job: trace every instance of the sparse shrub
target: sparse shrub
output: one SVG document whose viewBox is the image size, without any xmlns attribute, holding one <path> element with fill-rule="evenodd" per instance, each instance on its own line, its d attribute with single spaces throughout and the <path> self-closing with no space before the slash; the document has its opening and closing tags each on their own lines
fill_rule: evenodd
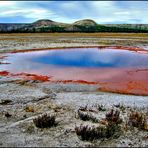
<svg viewBox="0 0 148 148">
<path fill-rule="evenodd" d="M 92 140 L 106 137 L 106 127 L 101 126 L 97 127 L 91 126 L 85 125 L 87 126 L 81 125 L 78 127 L 76 125 L 75 130 L 77 135 L 81 137 L 82 140 Z"/>
<path fill-rule="evenodd" d="M 118 137 L 121 133 L 121 128 L 118 124 L 110 123 L 107 125 L 106 132 L 106 138 L 114 137 Z"/>
<path fill-rule="evenodd" d="M 103 138 L 111 138 L 109 137 L 114 136 L 114 135 L 117 131 L 121 131 L 119 129 L 119 126 L 111 124 L 110 124 L 107 126 L 96 126 L 98 127 L 93 126 L 83 125 L 81 124 L 78 128 L 76 125 L 75 130 L 77 135 L 81 137 L 82 140 L 91 140 Z"/>
<path fill-rule="evenodd" d="M 106 110 L 105 106 L 101 104 L 102 105 L 98 104 L 97 103 L 96 107 L 98 111 L 106 111 Z"/>
<path fill-rule="evenodd" d="M 112 109 L 111 110 L 111 111 L 106 114 L 106 119 L 109 123 L 109 124 L 113 123 L 115 124 L 119 124 L 123 121 L 122 120 L 120 117 L 120 111 Z"/>
<path fill-rule="evenodd" d="M 92 120 L 90 121 L 94 122 L 98 122 L 98 119 L 91 114 L 92 113 L 87 112 L 83 112 L 80 110 L 78 110 L 78 115 L 81 120 L 86 121 Z"/>
<path fill-rule="evenodd" d="M 142 129 L 148 131 L 148 122 L 146 114 L 136 111 L 131 111 L 129 115 L 128 124 L 128 125 L 136 127 L 140 129 Z"/>
<path fill-rule="evenodd" d="M 55 120 L 55 116 L 54 115 L 50 115 L 44 114 L 43 115 L 36 117 L 38 118 L 33 119 L 33 121 L 36 126 L 36 127 L 41 128 L 48 128 L 52 126 L 55 126 L 57 124 Z"/>
<path fill-rule="evenodd" d="M 122 104 L 118 103 L 120 104 L 113 105 L 117 108 L 118 108 L 123 112 L 125 112 L 126 107 Z"/>
<path fill-rule="evenodd" d="M 88 110 L 86 106 L 84 108 L 80 108 L 78 111 L 78 115 L 81 120 L 85 121 L 87 120 L 91 120 L 93 122 L 97 122 L 99 126 L 95 127 L 96 126 L 80 125 L 79 127 L 75 127 L 76 134 L 81 137 L 82 140 L 92 140 L 102 138 L 108 138 L 113 136 L 117 136 L 116 137 L 120 135 L 121 127 L 117 124 L 120 124 L 122 121 L 120 117 L 120 111 L 112 109 L 111 110 L 110 112 L 106 113 L 106 118 L 105 118 L 101 120 L 100 121 L 87 111 Z M 101 124 L 101 125 L 99 124 L 100 122 Z M 103 124 L 104 123 L 106 124 Z"/>
</svg>

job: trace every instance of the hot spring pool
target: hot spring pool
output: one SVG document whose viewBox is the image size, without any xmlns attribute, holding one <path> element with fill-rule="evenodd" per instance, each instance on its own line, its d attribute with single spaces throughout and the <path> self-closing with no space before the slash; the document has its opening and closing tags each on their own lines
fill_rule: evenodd
<svg viewBox="0 0 148 148">
<path fill-rule="evenodd" d="M 122 49 L 122 50 L 103 48 L 74 48 L 70 49 L 62 49 L 39 51 L 26 52 L 22 53 L 8 54 L 6 58 L 2 61 L 5 63 L 11 63 L 9 64 L 0 64 L 0 71 L 7 71 L 14 74 L 25 73 L 48 76 L 52 82 L 75 82 L 86 83 L 90 84 L 101 85 L 101 90 L 108 91 L 124 93 L 143 94 L 148 94 L 148 52 L 141 53 Z"/>
</svg>

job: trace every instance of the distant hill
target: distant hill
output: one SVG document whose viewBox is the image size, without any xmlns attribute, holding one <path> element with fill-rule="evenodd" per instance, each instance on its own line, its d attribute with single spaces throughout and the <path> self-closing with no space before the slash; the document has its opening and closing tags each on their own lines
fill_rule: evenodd
<svg viewBox="0 0 148 148">
<path fill-rule="evenodd" d="M 86 26 L 97 26 L 97 23 L 95 21 L 88 19 L 84 19 L 86 20 L 80 20 L 73 23 L 73 25 Z"/>
<path fill-rule="evenodd" d="M 88 19 L 80 20 L 75 22 L 71 24 L 56 22 L 51 20 L 43 19 L 41 20 L 37 20 L 36 22 L 30 23 L 0 23 L 0 33 L 8 33 L 15 32 L 13 33 L 27 32 L 31 32 L 29 33 L 36 32 L 135 32 L 148 33 L 148 24 L 105 24 L 101 25 L 96 23 L 95 21 Z"/>
</svg>

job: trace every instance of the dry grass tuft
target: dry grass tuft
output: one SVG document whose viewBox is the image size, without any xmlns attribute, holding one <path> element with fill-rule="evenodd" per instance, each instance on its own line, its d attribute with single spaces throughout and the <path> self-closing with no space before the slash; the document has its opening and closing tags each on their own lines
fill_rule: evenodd
<svg viewBox="0 0 148 148">
<path fill-rule="evenodd" d="M 119 125 L 122 121 L 120 117 L 120 111 L 111 109 L 111 111 L 106 114 L 106 118 L 102 119 L 102 121 L 100 121 L 93 116 L 91 115 L 93 114 L 88 114 L 88 112 L 86 112 L 86 107 L 82 109 L 84 111 L 81 111 L 81 107 L 78 111 L 79 118 L 84 121 L 88 120 L 92 120 L 90 121 L 98 123 L 98 125 L 97 127 L 93 126 L 83 125 L 81 124 L 78 128 L 76 125 L 75 130 L 77 135 L 81 137 L 82 140 L 92 140 L 102 138 L 109 138 L 113 136 L 119 136 L 120 134 L 121 129 Z M 100 122 L 101 124 L 101 125 L 99 124 Z M 104 123 L 106 124 L 103 124 Z"/>
<path fill-rule="evenodd" d="M 148 131 L 148 119 L 146 114 L 136 111 L 131 111 L 129 114 L 128 125 L 139 128 L 140 129 Z"/>
<path fill-rule="evenodd" d="M 96 126 L 98 127 L 93 126 L 83 125 L 81 124 L 78 128 L 76 125 L 75 129 L 76 133 L 79 137 L 81 137 L 82 140 L 91 140 L 89 141 L 102 138 L 109 138 L 115 135 L 115 133 L 118 133 L 120 131 L 119 126 L 111 124 L 107 126 Z"/>
<path fill-rule="evenodd" d="M 118 110 L 111 109 L 110 112 L 106 113 L 106 120 L 107 120 L 109 124 L 119 124 L 123 121 L 122 120 L 120 117 L 120 111 Z"/>
<path fill-rule="evenodd" d="M 33 119 L 33 121 L 36 126 L 36 127 L 41 128 L 49 128 L 56 125 L 57 124 L 55 120 L 55 116 L 54 115 L 50 115 L 44 114 L 43 115 L 36 117 L 38 118 Z"/>
<path fill-rule="evenodd" d="M 78 128 L 76 125 L 75 130 L 77 135 L 81 137 L 82 140 L 92 140 L 106 137 L 106 128 L 102 126 L 97 127 L 91 126 L 85 125 L 87 126 L 83 125 L 80 125 Z"/>
<path fill-rule="evenodd" d="M 78 110 L 78 116 L 81 120 L 86 121 L 98 122 L 98 119 L 92 115 L 92 114 L 88 112 L 84 112 L 80 110 Z"/>
</svg>

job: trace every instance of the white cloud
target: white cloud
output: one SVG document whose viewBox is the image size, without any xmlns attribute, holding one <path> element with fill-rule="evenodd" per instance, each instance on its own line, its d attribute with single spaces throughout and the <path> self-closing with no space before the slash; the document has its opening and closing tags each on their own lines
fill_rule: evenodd
<svg viewBox="0 0 148 148">
<path fill-rule="evenodd" d="M 10 16 L 8 17 L 15 16 L 22 16 L 28 18 L 37 18 L 35 19 L 40 18 L 45 18 L 51 15 L 54 15 L 54 13 L 53 13 L 48 10 L 48 11 L 44 9 L 40 8 L 36 9 L 32 8 L 34 9 L 27 8 L 23 10 L 22 9 L 10 10 L 3 12 L 0 13 L 0 17 Z"/>
<path fill-rule="evenodd" d="M 34 3 L 32 2 L 22 2 L 24 1 L 17 2 L 11 1 L 13 2 L 7 1 L 0 1 L 0 17 L 5 17 L 22 16 L 26 18 L 39 19 L 40 19 L 52 16 L 56 16 L 55 13 L 42 7 L 38 6 L 33 6 L 29 4 Z M 27 3 L 28 3 L 27 7 L 26 7 L 24 7 L 24 3 L 25 5 L 26 6 Z"/>
<path fill-rule="evenodd" d="M 118 11 L 120 12 L 116 12 L 113 14 L 118 15 L 127 15 L 131 14 L 127 11 Z"/>
<path fill-rule="evenodd" d="M 79 19 L 94 19 L 96 22 L 101 23 L 109 23 L 107 22 L 114 23 L 120 22 L 131 23 L 137 23 L 137 19 L 139 23 L 148 23 L 148 17 L 147 19 L 148 10 L 146 6 L 148 3 L 144 2 L 139 2 L 125 1 L 121 2 L 127 5 L 122 7 L 118 4 L 117 6 L 117 1 L 57 1 L 59 2 L 54 1 L 50 2 L 40 1 L 0 1 L 0 18 L 19 17 L 23 17 L 27 19 L 27 18 L 34 21 L 36 19 L 52 19 L 56 21 L 69 22 L 73 22 Z M 52 7 L 53 5 L 51 4 L 54 4 L 54 8 Z"/>
<path fill-rule="evenodd" d="M 147 15 L 145 14 L 148 14 L 148 9 L 142 9 L 142 5 L 145 8 L 142 3 L 136 3 L 136 5 L 135 6 L 135 2 L 130 2 L 130 4 L 127 0 L 126 5 L 127 3 L 128 7 L 118 7 L 120 6 L 116 5 L 116 1 L 101 1 L 103 2 L 97 1 L 89 2 L 94 14 L 96 14 L 96 16 L 92 15 L 92 18 L 96 19 L 98 23 L 102 23 L 111 22 L 109 23 L 116 22 L 134 23 L 148 23 Z M 141 22 L 136 22 L 136 20 L 141 20 Z M 140 7 L 137 6 L 139 5 Z"/>
<path fill-rule="evenodd" d="M 16 2 L 12 1 L 0 1 L 0 7 L 10 6 L 15 5 Z"/>
</svg>

